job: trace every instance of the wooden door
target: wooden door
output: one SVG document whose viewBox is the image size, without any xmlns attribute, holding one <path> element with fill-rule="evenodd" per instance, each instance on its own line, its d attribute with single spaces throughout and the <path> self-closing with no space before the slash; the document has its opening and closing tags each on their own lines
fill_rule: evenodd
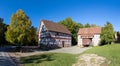
<svg viewBox="0 0 120 66">
<path fill-rule="evenodd" d="M 63 40 L 62 43 L 62 47 L 65 47 L 64 42 Z"/>
<path fill-rule="evenodd" d="M 83 38 L 82 40 L 82 44 L 85 45 L 90 45 L 92 41 L 92 39 L 90 38 Z"/>
</svg>

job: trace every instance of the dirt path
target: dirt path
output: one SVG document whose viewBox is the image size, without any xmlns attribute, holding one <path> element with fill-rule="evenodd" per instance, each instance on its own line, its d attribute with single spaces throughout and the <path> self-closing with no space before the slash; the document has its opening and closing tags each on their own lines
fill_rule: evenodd
<svg viewBox="0 0 120 66">
<path fill-rule="evenodd" d="M 76 63 L 71 66 L 108 66 L 108 63 L 109 65 L 111 61 L 108 60 L 104 57 L 99 56 L 95 54 L 84 54 L 80 56 L 79 55 L 77 63 Z"/>
</svg>

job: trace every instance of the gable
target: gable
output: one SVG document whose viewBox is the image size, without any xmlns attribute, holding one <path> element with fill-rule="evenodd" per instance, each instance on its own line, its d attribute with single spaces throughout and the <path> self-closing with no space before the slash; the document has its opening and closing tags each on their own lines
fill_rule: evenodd
<svg viewBox="0 0 120 66">
<path fill-rule="evenodd" d="M 101 27 L 93 27 L 91 28 L 80 28 L 78 32 L 78 35 L 81 35 L 82 38 L 91 38 L 95 35 L 97 34 L 101 34 Z"/>
</svg>

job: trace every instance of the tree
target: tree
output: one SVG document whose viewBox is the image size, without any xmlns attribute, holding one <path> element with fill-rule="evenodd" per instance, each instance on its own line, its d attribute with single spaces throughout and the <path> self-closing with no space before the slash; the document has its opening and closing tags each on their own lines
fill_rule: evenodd
<svg viewBox="0 0 120 66">
<path fill-rule="evenodd" d="M 0 44 L 3 45 L 4 43 L 4 46 L 7 42 L 5 39 L 5 33 L 7 29 L 7 26 L 9 26 L 2 22 L 4 21 L 1 17 L 0 19 Z"/>
<path fill-rule="evenodd" d="M 83 26 L 86 28 L 88 28 L 92 26 L 88 23 L 87 23 Z"/>
<path fill-rule="evenodd" d="M 33 25 L 30 29 L 31 30 L 30 34 L 31 38 L 31 40 L 29 44 L 31 46 L 36 45 L 37 47 L 38 43 L 38 38 L 37 27 L 36 29 Z"/>
<path fill-rule="evenodd" d="M 95 24 L 91 24 L 87 23 L 83 26 L 86 28 L 95 27 L 99 27 L 99 26 Z"/>
<path fill-rule="evenodd" d="M 91 27 L 101 27 L 95 24 L 91 24 Z"/>
<path fill-rule="evenodd" d="M 72 43 L 73 45 L 77 44 L 77 35 L 79 28 L 83 27 L 83 26 L 81 23 L 77 23 L 73 21 L 69 16 L 67 19 L 66 17 L 66 19 L 59 22 L 59 24 L 61 24 L 65 25 L 72 34 Z"/>
<path fill-rule="evenodd" d="M 102 46 L 104 44 L 111 44 L 111 43 L 114 39 L 114 29 L 111 23 L 109 22 L 107 22 L 102 29 L 101 38 L 101 42 Z"/>
<path fill-rule="evenodd" d="M 10 25 L 9 25 L 5 34 L 6 36 L 6 40 L 11 43 L 14 44 L 19 45 L 17 46 L 25 45 L 29 43 L 31 39 L 30 32 L 31 32 L 30 28 L 31 26 L 31 22 L 28 16 L 27 16 L 21 9 L 17 11 L 16 14 L 14 14 L 12 15 Z"/>
<path fill-rule="evenodd" d="M 80 23 L 75 23 L 75 26 L 72 28 L 74 28 L 72 32 L 72 34 L 74 38 L 73 45 L 75 41 L 76 43 L 74 44 L 77 44 L 78 40 L 77 37 L 78 35 L 77 34 L 80 28 L 83 28 L 83 25 Z"/>
</svg>

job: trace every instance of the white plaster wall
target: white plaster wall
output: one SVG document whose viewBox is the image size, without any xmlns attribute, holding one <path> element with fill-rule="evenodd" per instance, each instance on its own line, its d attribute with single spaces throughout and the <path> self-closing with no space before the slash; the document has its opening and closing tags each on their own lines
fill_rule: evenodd
<svg viewBox="0 0 120 66">
<path fill-rule="evenodd" d="M 39 28 L 39 38 L 38 36 L 39 42 L 41 41 L 40 37 L 41 33 L 40 35 L 42 28 L 43 24 L 45 26 L 43 22 L 42 20 Z M 47 31 L 47 28 L 46 29 Z"/>
<path fill-rule="evenodd" d="M 94 35 L 94 38 L 92 40 L 92 45 L 94 46 L 98 46 L 100 42 L 100 34 L 98 34 Z"/>
<path fill-rule="evenodd" d="M 78 35 L 78 46 L 82 46 L 80 47 L 84 46 L 82 44 L 82 40 L 81 35 Z"/>
<path fill-rule="evenodd" d="M 42 21 L 39 28 L 39 38 L 38 36 L 39 41 L 38 41 L 39 43 L 41 39 L 40 38 L 40 33 L 42 29 L 42 25 L 44 25 Z"/>
</svg>

